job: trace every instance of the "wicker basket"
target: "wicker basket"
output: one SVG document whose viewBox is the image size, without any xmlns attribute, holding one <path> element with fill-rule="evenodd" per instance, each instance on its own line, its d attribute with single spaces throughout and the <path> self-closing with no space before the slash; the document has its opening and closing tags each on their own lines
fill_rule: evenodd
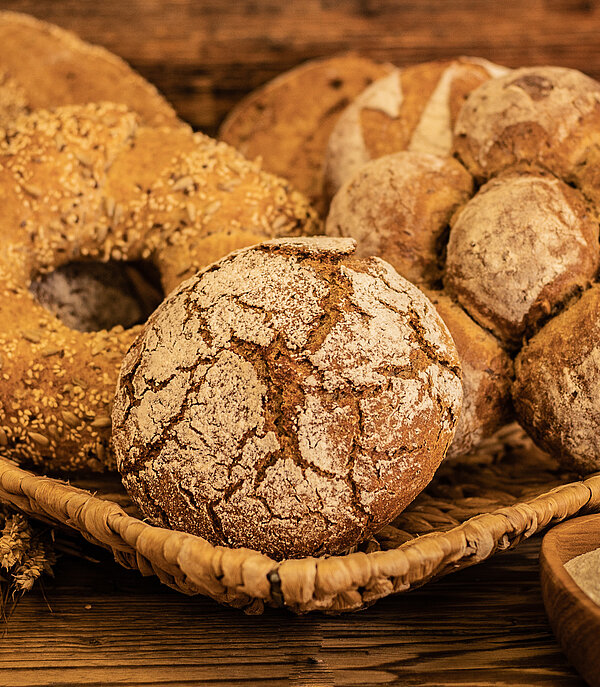
<svg viewBox="0 0 600 687">
<path fill-rule="evenodd" d="M 261 613 L 265 605 L 284 606 L 298 613 L 316 610 L 339 612 L 361 609 L 390 594 L 406 591 L 448 573 L 478 563 L 561 520 L 580 514 L 600 511 L 600 474 L 581 479 L 560 470 L 552 460 L 534 447 L 517 426 L 509 426 L 484 445 L 476 454 L 444 463 L 431 484 L 404 513 L 356 551 L 342 556 L 276 561 L 255 551 L 214 546 L 198 537 L 153 526 L 141 520 L 121 487 L 117 476 L 80 483 L 96 494 L 55 479 L 33 475 L 7 460 L 0 460 L 0 500 L 49 523 L 73 528 L 89 541 L 112 551 L 117 561 L 126 567 L 137 568 L 144 575 L 156 574 L 164 584 L 188 594 L 203 594 L 250 613 Z"/>
</svg>

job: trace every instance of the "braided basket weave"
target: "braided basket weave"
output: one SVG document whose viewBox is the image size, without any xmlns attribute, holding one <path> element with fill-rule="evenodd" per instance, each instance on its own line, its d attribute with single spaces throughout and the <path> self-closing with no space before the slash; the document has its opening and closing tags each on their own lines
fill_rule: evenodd
<svg viewBox="0 0 600 687">
<path fill-rule="evenodd" d="M 118 477 L 81 483 L 96 494 L 54 479 L 38 476 L 21 469 L 8 460 L 0 459 L 0 500 L 49 523 L 73 528 L 89 541 L 112 551 L 118 563 L 147 575 L 156 574 L 163 583 L 187 594 L 203 594 L 250 613 L 260 613 L 266 605 L 284 606 L 298 613 L 314 610 L 340 612 L 360 609 L 387 595 L 412 589 L 440 576 L 480 562 L 559 521 L 580 514 L 600 511 L 600 473 L 582 480 L 557 468 L 555 462 L 536 449 L 517 426 L 508 426 L 470 456 L 444 463 L 427 489 L 397 519 L 354 552 L 343 556 L 277 561 L 255 551 L 214 546 L 196 536 L 155 527 L 141 520 L 119 483 Z"/>
</svg>

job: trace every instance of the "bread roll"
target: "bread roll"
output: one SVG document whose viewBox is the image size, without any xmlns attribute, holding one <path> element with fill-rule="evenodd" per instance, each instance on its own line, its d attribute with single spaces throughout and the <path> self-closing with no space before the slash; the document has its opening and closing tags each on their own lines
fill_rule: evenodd
<svg viewBox="0 0 600 687">
<path fill-rule="evenodd" d="M 473 191 L 472 178 L 461 165 L 452 159 L 424 153 L 405 151 L 385 156 L 368 163 L 338 191 L 332 201 L 326 224 L 326 233 L 331 236 L 351 237 L 357 240 L 357 256 L 377 255 L 384 258 L 403 276 L 414 283 L 431 287 L 439 286 L 444 268 L 445 250 L 450 220 L 455 211 L 469 199 Z"/>
<path fill-rule="evenodd" d="M 448 243 L 445 285 L 475 320 L 490 330 L 507 345 L 514 348 L 519 346 L 524 336 L 532 334 L 544 320 L 553 314 L 571 297 L 587 286 L 596 274 L 599 262 L 598 223 L 581 194 L 551 175 L 514 174 L 489 181 L 478 193 L 453 219 Z"/>
<path fill-rule="evenodd" d="M 392 65 L 378 63 L 355 54 L 347 54 L 324 59 L 310 61 L 282 74 L 250 94 L 233 109 L 220 127 L 219 137 L 234 146 L 250 159 L 260 156 L 265 169 L 289 179 L 298 189 L 306 194 L 321 213 L 326 209 L 323 200 L 323 159 L 329 135 L 342 111 L 350 101 L 376 79 L 391 71 Z"/>
<path fill-rule="evenodd" d="M 449 332 L 426 297 L 379 258 L 355 259 L 353 241 L 346 239 L 279 239 L 234 253 L 181 285 L 157 309 L 123 361 L 113 412 L 114 442 L 125 487 L 142 510 L 155 523 L 197 534 L 216 544 L 258 549 L 276 558 L 340 553 L 375 532 L 402 510 L 431 479 L 454 434 L 462 394 L 458 359 Z"/>
</svg>

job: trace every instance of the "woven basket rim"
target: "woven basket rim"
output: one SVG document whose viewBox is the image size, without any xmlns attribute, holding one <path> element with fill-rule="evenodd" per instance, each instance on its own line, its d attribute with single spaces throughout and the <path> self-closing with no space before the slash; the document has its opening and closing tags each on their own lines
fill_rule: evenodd
<svg viewBox="0 0 600 687">
<path fill-rule="evenodd" d="M 89 541 L 112 551 L 117 561 L 128 567 L 137 568 L 145 575 L 156 574 L 163 583 L 187 594 L 204 594 L 220 602 L 252 612 L 261 612 L 265 604 L 286 607 L 296 612 L 319 610 L 338 612 L 362 608 L 385 596 L 419 586 L 432 579 L 489 558 L 495 551 L 507 549 L 551 524 L 576 515 L 600 510 L 600 473 L 562 485 L 528 500 L 475 516 L 448 531 L 425 534 L 389 550 L 358 552 L 329 557 L 274 560 L 257 551 L 216 546 L 195 535 L 161 528 L 129 515 L 117 504 L 55 478 L 35 475 L 0 456 L 0 499 L 26 513 L 54 524 L 65 525 L 78 531 Z"/>
</svg>

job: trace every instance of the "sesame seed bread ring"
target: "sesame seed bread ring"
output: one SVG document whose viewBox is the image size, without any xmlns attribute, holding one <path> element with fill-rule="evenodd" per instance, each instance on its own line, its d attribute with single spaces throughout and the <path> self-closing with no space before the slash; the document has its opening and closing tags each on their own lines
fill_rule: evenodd
<svg viewBox="0 0 600 687">
<path fill-rule="evenodd" d="M 322 162 L 328 138 L 339 115 L 349 102 L 370 84 L 394 69 L 390 64 L 381 64 L 355 54 L 346 54 L 325 59 L 309 61 L 281 75 L 250 94 L 233 109 L 221 126 L 219 136 L 250 158 L 261 156 L 264 169 L 287 178 L 314 203 L 318 210 L 324 210 L 322 194 L 323 182 Z"/>
<path fill-rule="evenodd" d="M 54 469 L 100 468 L 112 462 L 110 443 L 110 406 L 121 359 L 139 329 L 118 328 L 87 333 L 72 330 L 36 301 L 29 287 L 33 279 L 75 261 L 149 260 L 159 271 L 165 294 L 183 279 L 229 251 L 278 234 L 313 233 L 318 227 L 307 201 L 283 180 L 266 173 L 229 146 L 185 129 L 139 127 L 137 116 L 122 105 L 98 104 L 37 111 L 19 118 L 0 142 L 0 242 L 0 308 L 3 316 L 0 334 L 0 445 L 5 456 Z"/>
<path fill-rule="evenodd" d="M 124 103 L 140 115 L 142 123 L 153 126 L 167 125 L 172 127 L 185 126 L 178 118 L 174 110 L 152 85 L 135 72 L 125 61 L 103 48 L 83 41 L 73 33 L 28 15 L 9 11 L 0 11 L 0 127 L 3 119 L 2 72 L 8 72 L 19 88 L 24 99 L 23 105 L 30 109 L 49 108 L 63 105 L 107 101 Z"/>
<path fill-rule="evenodd" d="M 255 548 L 279 559 L 341 552 L 376 532 L 399 513 L 429 483 L 454 434 L 462 396 L 458 358 L 448 330 L 425 295 L 379 258 L 356 259 L 353 240 L 318 237 L 276 240 L 235 252 L 180 285 L 155 311 L 123 361 L 113 410 L 114 440 L 124 484 L 143 512 L 157 524 L 197 534 L 218 545 Z"/>
<path fill-rule="evenodd" d="M 387 154 L 408 150 L 448 156 L 452 147 L 452 130 L 465 96 L 483 82 L 506 73 L 507 69 L 482 59 L 471 57 L 460 57 L 452 60 L 429 62 L 395 70 L 372 84 L 349 105 L 338 120 L 328 140 L 325 161 L 325 194 L 330 197 L 367 162 Z"/>
</svg>

